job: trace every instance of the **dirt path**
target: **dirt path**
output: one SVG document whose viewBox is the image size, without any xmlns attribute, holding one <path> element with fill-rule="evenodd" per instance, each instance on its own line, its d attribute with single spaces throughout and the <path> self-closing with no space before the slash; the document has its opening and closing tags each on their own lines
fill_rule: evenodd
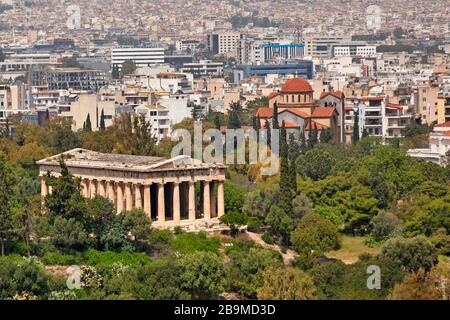
<svg viewBox="0 0 450 320">
<path fill-rule="evenodd" d="M 282 251 L 279 245 L 272 245 L 268 244 L 261 239 L 261 235 L 253 232 L 246 231 L 250 239 L 254 241 L 263 247 L 269 249 L 277 251 L 282 255 L 283 261 L 286 266 L 291 265 L 292 260 L 298 255 L 295 251 L 288 249 L 285 254 Z"/>
</svg>

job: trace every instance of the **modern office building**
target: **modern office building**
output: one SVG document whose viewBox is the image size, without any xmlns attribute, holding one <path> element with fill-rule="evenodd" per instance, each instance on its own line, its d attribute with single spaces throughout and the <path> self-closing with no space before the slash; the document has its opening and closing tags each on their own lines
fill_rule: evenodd
<svg viewBox="0 0 450 320">
<path fill-rule="evenodd" d="M 350 42 L 351 40 L 350 36 L 314 36 L 310 37 L 305 37 L 305 56 L 329 57 L 331 57 L 332 53 L 332 46 L 340 44 L 342 42 Z"/>
<path fill-rule="evenodd" d="M 164 48 L 144 47 L 113 47 L 111 53 L 111 66 L 118 65 L 120 69 L 123 62 L 127 60 L 133 60 L 137 67 L 142 66 L 150 66 L 164 63 L 164 59 L 165 57 L 164 52 Z"/>
<path fill-rule="evenodd" d="M 269 74 L 276 75 L 290 75 L 307 79 L 312 79 L 314 75 L 314 66 L 312 61 L 302 60 L 295 63 L 270 64 L 252 65 L 237 65 L 234 71 L 234 82 L 237 83 L 249 76 L 256 76 L 266 78 Z"/>
<path fill-rule="evenodd" d="M 260 46 L 261 54 L 261 59 L 262 63 L 266 63 L 275 60 L 275 61 L 280 60 L 290 60 L 296 58 L 302 58 L 304 55 L 304 44 L 294 43 L 288 43 L 284 44 L 280 43 L 267 43 Z"/>
</svg>

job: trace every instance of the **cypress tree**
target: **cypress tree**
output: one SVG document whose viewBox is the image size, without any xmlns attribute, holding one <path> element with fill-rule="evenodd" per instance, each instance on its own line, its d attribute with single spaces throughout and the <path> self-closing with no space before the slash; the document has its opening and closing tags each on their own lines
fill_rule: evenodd
<svg viewBox="0 0 450 320">
<path fill-rule="evenodd" d="M 299 155 L 300 151 L 300 147 L 294 134 L 290 132 L 289 137 L 289 141 L 288 145 L 289 153 L 289 159 L 292 161 L 296 159 Z"/>
<path fill-rule="evenodd" d="M 303 131 L 300 134 L 300 143 L 299 150 L 300 148 L 300 153 L 303 154 L 306 152 L 308 147 L 305 134 L 305 130 L 301 130 Z"/>
<path fill-rule="evenodd" d="M 278 129 L 279 128 L 278 111 L 278 106 L 276 101 L 274 104 L 273 117 L 273 121 L 272 125 L 274 129 Z"/>
<path fill-rule="evenodd" d="M 105 130 L 106 126 L 105 128 L 105 120 L 104 111 L 102 108 L 100 120 L 100 126 L 99 124 L 100 130 Z"/>
<path fill-rule="evenodd" d="M 287 215 L 291 215 L 292 209 L 292 192 L 290 174 L 289 161 L 288 157 L 289 157 L 288 147 L 286 133 L 285 123 L 283 120 L 280 135 L 280 207 Z"/>
<path fill-rule="evenodd" d="M 264 128 L 266 129 L 267 141 L 267 145 L 270 149 L 271 145 L 271 127 L 269 122 L 268 119 L 266 119 Z"/>
<path fill-rule="evenodd" d="M 90 119 L 90 114 L 88 113 L 85 123 L 85 131 L 89 131 L 90 132 L 92 131 L 92 127 Z"/>
<path fill-rule="evenodd" d="M 359 118 L 358 111 L 355 111 L 354 119 L 353 134 L 352 141 L 355 145 L 359 140 L 360 139 L 359 132 Z"/>
</svg>

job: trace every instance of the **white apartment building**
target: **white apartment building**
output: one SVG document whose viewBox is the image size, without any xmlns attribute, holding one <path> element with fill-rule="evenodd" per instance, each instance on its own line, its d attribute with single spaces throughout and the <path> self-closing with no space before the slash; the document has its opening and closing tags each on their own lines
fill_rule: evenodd
<svg viewBox="0 0 450 320">
<path fill-rule="evenodd" d="M 344 45 L 334 45 L 333 48 L 333 56 L 336 57 L 349 56 L 353 57 L 357 56 L 364 57 L 369 57 L 375 55 L 377 52 L 377 47 L 375 46 L 363 45 L 359 45 L 353 44 L 355 45 L 347 44 L 349 45 L 342 44 Z"/>
<path fill-rule="evenodd" d="M 210 60 L 200 60 L 199 62 L 191 63 L 184 63 L 180 71 L 184 73 L 189 73 L 194 75 L 194 78 L 199 78 L 203 76 L 210 76 L 219 77 L 223 76 L 223 62 L 214 62 Z"/>
<path fill-rule="evenodd" d="M 429 149 L 411 149 L 407 151 L 407 154 L 412 157 L 422 159 L 426 161 L 435 163 L 441 166 L 445 167 L 450 164 L 446 153 L 450 152 L 450 121 L 446 122 L 435 126 L 433 131 L 429 137 Z"/>
<path fill-rule="evenodd" d="M 169 114 L 169 109 L 166 108 L 160 105 L 152 106 L 142 105 L 137 106 L 133 109 L 137 115 L 143 115 L 150 124 L 153 137 L 159 142 L 164 138 L 169 136 L 171 132 L 171 120 Z"/>
<path fill-rule="evenodd" d="M 369 136 L 374 136 L 382 138 L 399 138 L 403 137 L 403 132 L 407 124 L 414 120 L 414 115 L 408 106 L 402 106 L 386 102 L 386 96 L 368 96 L 366 97 L 346 99 L 345 114 L 345 126 L 346 132 L 351 132 L 353 129 L 355 112 L 358 112 L 359 135 L 362 136 L 364 129 Z"/>
<path fill-rule="evenodd" d="M 175 46 L 177 51 L 184 51 L 182 52 L 190 51 L 194 51 L 197 49 L 201 42 L 198 40 L 178 40 L 180 41 L 176 41 Z"/>
<path fill-rule="evenodd" d="M 123 62 L 127 60 L 133 60 L 137 67 L 150 66 L 164 63 L 164 48 L 144 47 L 113 47 L 111 51 L 111 66 L 118 65 L 120 69 Z"/>
</svg>

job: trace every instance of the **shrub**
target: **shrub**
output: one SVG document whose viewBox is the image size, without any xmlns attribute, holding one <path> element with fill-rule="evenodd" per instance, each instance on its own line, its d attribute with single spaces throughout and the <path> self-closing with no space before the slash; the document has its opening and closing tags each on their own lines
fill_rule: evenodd
<svg viewBox="0 0 450 320">
<path fill-rule="evenodd" d="M 50 253 L 46 253 L 41 259 L 42 262 L 47 265 L 71 265 L 80 264 L 80 257 L 73 255 L 67 254 L 63 254 L 56 252 L 52 252 Z"/>
<path fill-rule="evenodd" d="M 177 236 L 173 239 L 172 244 L 176 250 L 190 253 L 198 251 L 207 251 L 217 253 L 219 249 L 220 245 L 220 239 L 217 237 L 207 237 L 206 233 L 202 232 L 196 233 L 188 233 L 188 232 Z"/>
<path fill-rule="evenodd" d="M 84 260 L 87 265 L 102 265 L 111 266 L 116 263 L 121 263 L 124 265 L 132 266 L 136 266 L 148 264 L 152 262 L 152 259 L 144 253 L 136 253 L 125 251 L 120 252 L 106 251 L 101 252 L 94 249 L 88 249 L 84 254 Z"/>
<path fill-rule="evenodd" d="M 247 221 L 247 230 L 251 232 L 256 232 L 260 230 L 260 228 L 264 226 L 264 224 L 262 220 L 257 217 L 249 217 Z"/>
<path fill-rule="evenodd" d="M 272 237 L 269 233 L 264 233 L 261 237 L 262 240 L 266 243 L 271 245 L 275 243 L 274 239 Z"/>
</svg>

